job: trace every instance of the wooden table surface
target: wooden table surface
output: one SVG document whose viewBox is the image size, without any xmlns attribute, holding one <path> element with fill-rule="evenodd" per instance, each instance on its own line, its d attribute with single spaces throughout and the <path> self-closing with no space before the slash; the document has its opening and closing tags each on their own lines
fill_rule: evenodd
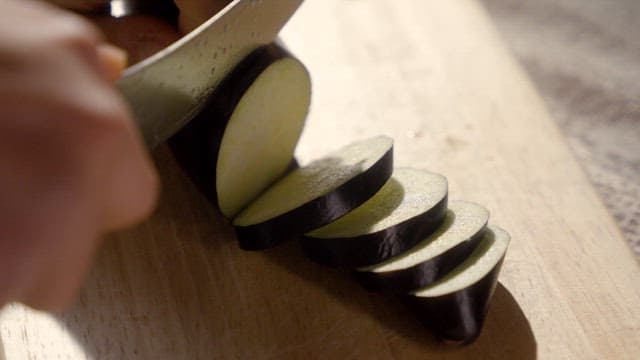
<svg viewBox="0 0 640 360">
<path fill-rule="evenodd" d="M 165 147 L 154 154 L 164 182 L 163 202 L 154 217 L 136 229 L 113 235 L 106 243 L 76 305 L 63 315 L 51 316 L 11 304 L 0 315 L 0 334 L 6 359 L 214 359 L 286 359 L 291 358 L 440 359 L 635 359 L 640 350 L 640 269 L 611 218 L 568 149 L 563 138 L 527 77 L 502 44 L 482 8 L 473 0 L 429 1 L 350 1 L 307 1 L 282 35 L 290 47 L 308 66 L 314 79 L 314 105 L 298 152 L 305 161 L 346 143 L 372 135 L 386 134 L 396 138 L 396 163 L 437 171 L 449 177 L 451 199 L 466 199 L 485 204 L 492 212 L 492 222 L 510 230 L 513 240 L 482 335 L 475 344 L 461 349 L 439 345 L 394 299 L 364 292 L 344 272 L 326 269 L 304 260 L 294 243 L 262 253 L 243 252 L 235 246 L 232 230 L 186 179 Z"/>
</svg>

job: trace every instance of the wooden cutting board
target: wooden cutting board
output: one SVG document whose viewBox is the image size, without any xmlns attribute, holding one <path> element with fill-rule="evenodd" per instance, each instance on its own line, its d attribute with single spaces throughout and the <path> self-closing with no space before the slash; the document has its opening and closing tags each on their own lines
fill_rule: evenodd
<svg viewBox="0 0 640 360">
<path fill-rule="evenodd" d="M 485 204 L 492 212 L 492 222 L 509 230 L 514 238 L 482 335 L 475 344 L 461 349 L 439 345 L 394 299 L 364 292 L 344 272 L 326 269 L 304 260 L 294 243 L 262 253 L 241 252 L 235 245 L 232 230 L 186 179 L 165 147 L 154 154 L 164 182 L 163 200 L 154 218 L 135 229 L 109 237 L 75 306 L 60 316 L 48 316 L 12 304 L 0 316 L 0 331 L 6 359 L 96 358 L 127 359 L 285 359 L 290 358 L 441 359 L 633 359 L 640 353 L 640 270 L 615 226 L 567 148 L 562 137 L 524 73 L 504 47 L 483 10 L 472 0 L 338 1 L 307 1 L 282 35 L 290 47 L 308 66 L 314 79 L 314 104 L 298 153 L 303 162 L 352 141 L 381 133 L 396 138 L 396 163 L 438 171 L 449 178 L 451 199 L 466 199 Z"/>
</svg>

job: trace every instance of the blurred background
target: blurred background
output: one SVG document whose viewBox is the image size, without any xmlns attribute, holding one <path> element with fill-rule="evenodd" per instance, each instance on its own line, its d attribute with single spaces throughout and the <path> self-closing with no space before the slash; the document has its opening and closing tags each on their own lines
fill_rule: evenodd
<svg viewBox="0 0 640 360">
<path fill-rule="evenodd" d="M 482 0 L 505 41 L 529 74 L 545 101 L 552 115 L 563 131 L 570 146 L 629 242 L 636 255 L 640 257 L 640 0 Z"/>
</svg>

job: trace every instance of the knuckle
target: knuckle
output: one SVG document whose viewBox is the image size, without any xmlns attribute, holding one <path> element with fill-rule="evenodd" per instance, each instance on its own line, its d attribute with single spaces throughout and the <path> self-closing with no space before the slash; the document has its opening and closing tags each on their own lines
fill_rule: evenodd
<svg viewBox="0 0 640 360">
<path fill-rule="evenodd" d="M 62 12 L 58 17 L 57 21 L 61 23 L 61 26 L 69 31 L 69 34 L 82 35 L 86 37 L 91 37 L 95 38 L 99 36 L 99 31 L 97 27 L 93 25 L 90 21 L 80 16 L 70 12 Z"/>
<path fill-rule="evenodd" d="M 99 30 L 93 24 L 77 15 L 69 13 L 63 13 L 50 20 L 53 24 L 48 28 L 52 29 L 48 35 L 47 43 L 52 46 L 69 50 L 79 51 L 84 54 L 90 54 L 96 51 L 95 49 L 101 37 Z"/>
<path fill-rule="evenodd" d="M 109 86 L 95 77 L 77 74 L 72 76 L 74 84 L 68 87 L 58 88 L 54 85 L 45 85 L 57 92 L 44 91 L 31 101 L 34 106 L 38 106 L 40 114 L 47 117 L 33 123 L 43 125 L 42 130 L 49 131 L 51 135 L 69 142 L 72 147 L 87 146 L 89 150 L 106 146 L 111 146 L 120 139 L 129 135 L 133 126 L 133 120 L 125 102 L 113 87 Z M 59 78 L 52 77 L 53 82 L 60 81 Z"/>
</svg>

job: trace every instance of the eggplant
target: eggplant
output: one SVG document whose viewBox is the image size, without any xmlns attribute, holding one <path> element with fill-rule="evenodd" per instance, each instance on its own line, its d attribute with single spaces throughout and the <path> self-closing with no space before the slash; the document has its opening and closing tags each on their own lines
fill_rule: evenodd
<svg viewBox="0 0 640 360">
<path fill-rule="evenodd" d="M 385 135 L 350 144 L 301 168 L 293 155 L 306 121 L 311 99 L 311 78 L 303 64 L 277 44 L 268 44 L 253 51 L 218 85 L 194 119 L 170 140 L 169 144 L 179 163 L 200 189 L 234 225 L 239 245 L 243 250 L 260 250 L 272 247 L 287 239 L 298 238 L 306 256 L 321 264 L 353 268 L 359 281 L 368 289 L 398 293 L 420 321 L 440 338 L 448 342 L 465 343 L 473 341 L 481 330 L 510 238 L 506 232 L 496 227 L 486 227 L 489 215 L 486 209 L 468 202 L 453 202 L 449 211 L 447 179 L 438 174 L 407 168 L 393 169 L 393 140 Z"/>
<path fill-rule="evenodd" d="M 285 240 L 291 239 L 336 220 L 372 197 L 389 179 L 393 170 L 393 140 L 385 136 L 379 136 L 351 144 L 309 164 L 294 170 L 266 190 L 234 218 L 233 222 L 240 247 L 246 250 L 259 250 L 272 247 Z"/>
<path fill-rule="evenodd" d="M 169 143 L 178 161 L 202 192 L 215 204 L 224 216 L 230 219 L 269 186 L 286 173 L 292 162 L 294 152 L 304 126 L 310 104 L 311 92 L 311 80 L 305 66 L 277 44 L 269 44 L 261 47 L 251 53 L 219 84 L 202 109 L 189 124 L 171 139 Z"/>
<path fill-rule="evenodd" d="M 447 179 L 441 175 L 422 170 L 407 168 L 398 168 L 382 189 L 361 206 L 334 222 L 304 235 L 300 241 L 305 254 L 312 260 L 325 265 L 354 268 L 379 263 L 407 251 L 434 231 L 442 222 L 447 212 Z"/>
<path fill-rule="evenodd" d="M 437 230 L 409 250 L 384 262 L 371 266 L 357 269 L 355 273 L 356 278 L 367 290 L 397 293 L 407 292 L 424 287 L 446 275 L 465 260 L 477 246 L 482 238 L 489 218 L 489 211 L 483 207 L 474 203 L 463 201 L 452 201 L 449 206 L 445 220 Z"/>
<path fill-rule="evenodd" d="M 437 282 L 408 294 L 403 298 L 416 317 L 420 321 L 440 339 L 446 342 L 458 344 L 467 344 L 476 339 L 480 332 L 484 322 L 490 301 L 496 286 L 498 277 L 510 240 L 509 233 L 497 227 L 489 226 L 479 245 L 469 257 L 449 274 Z"/>
</svg>

